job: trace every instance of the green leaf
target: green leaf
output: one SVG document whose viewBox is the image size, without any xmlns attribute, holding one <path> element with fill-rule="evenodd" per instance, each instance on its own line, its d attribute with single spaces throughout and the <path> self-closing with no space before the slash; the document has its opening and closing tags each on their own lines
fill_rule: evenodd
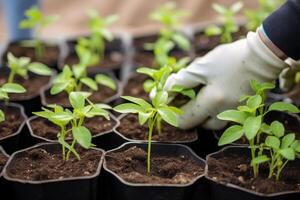
<svg viewBox="0 0 300 200">
<path fill-rule="evenodd" d="M 81 82 L 87 86 L 91 89 L 95 91 L 99 90 L 98 89 L 97 83 L 91 78 L 87 77 L 83 77 L 85 78 L 81 78 L 80 81 Z"/>
<path fill-rule="evenodd" d="M 284 149 L 280 149 L 279 152 L 285 159 L 290 160 L 295 160 L 295 153 L 293 149 L 291 148 L 286 148 Z"/>
<path fill-rule="evenodd" d="M 215 3 L 213 3 L 212 6 L 215 11 L 221 14 L 225 14 L 227 11 L 226 7 L 223 6 L 223 5 Z"/>
<path fill-rule="evenodd" d="M 185 36 L 180 33 L 177 33 L 173 34 L 172 38 L 179 47 L 181 49 L 187 51 L 190 49 L 190 45 L 191 46 L 189 41 Z"/>
<path fill-rule="evenodd" d="M 139 125 L 140 124 L 141 125 L 145 124 L 152 114 L 152 112 L 144 113 L 146 112 L 138 112 Z"/>
<path fill-rule="evenodd" d="M 145 111 L 143 107 L 139 105 L 131 103 L 125 103 L 118 105 L 112 109 L 115 111 L 121 113 L 136 113 L 143 112 Z"/>
<path fill-rule="evenodd" d="M 88 149 L 91 147 L 92 143 L 91 144 L 92 138 L 92 136 L 90 132 L 87 128 L 83 126 L 78 126 L 80 127 L 73 127 L 72 131 L 74 139 L 80 144 L 83 148 Z"/>
<path fill-rule="evenodd" d="M 245 136 L 246 136 L 248 140 L 251 140 L 255 138 L 260 128 L 261 124 L 261 116 L 256 116 L 258 117 L 250 117 L 245 120 L 244 125 L 243 127 L 245 132 Z"/>
<path fill-rule="evenodd" d="M 0 112 L 0 122 L 4 121 L 5 119 L 5 115 L 3 111 L 1 109 Z"/>
<path fill-rule="evenodd" d="M 243 3 L 239 1 L 235 3 L 231 6 L 231 8 L 230 9 L 235 13 L 239 12 L 242 8 L 243 7 Z"/>
<path fill-rule="evenodd" d="M 172 111 L 172 110 L 167 107 L 160 107 L 162 108 L 158 108 L 157 112 L 159 113 L 162 119 L 171 125 L 177 127 L 178 125 L 177 118 L 177 114 Z"/>
<path fill-rule="evenodd" d="M 83 92 L 71 92 L 69 96 L 69 100 L 71 105 L 72 105 L 73 108 L 78 109 L 84 108 L 85 104 L 85 101 L 87 97 L 86 96 Z"/>
<path fill-rule="evenodd" d="M 155 82 L 152 80 L 146 80 L 143 84 L 143 86 L 144 90 L 148 93 L 152 90 L 155 85 Z"/>
<path fill-rule="evenodd" d="M 139 73 L 145 74 L 153 78 L 153 76 L 156 71 L 156 70 L 144 67 L 140 67 L 142 68 L 138 68 L 137 71 Z"/>
<path fill-rule="evenodd" d="M 28 70 L 36 74 L 46 76 L 51 76 L 52 74 L 52 70 L 49 68 L 44 64 L 38 62 L 34 62 L 30 64 L 29 63 Z"/>
<path fill-rule="evenodd" d="M 272 104 L 271 105 L 268 110 L 269 111 L 286 111 L 292 113 L 299 113 L 300 111 L 295 105 L 289 103 L 283 102 L 276 102 Z"/>
<path fill-rule="evenodd" d="M 265 144 L 269 147 L 276 150 L 280 148 L 280 141 L 277 137 L 273 136 L 267 136 L 266 141 L 265 139 Z"/>
<path fill-rule="evenodd" d="M 128 101 L 135 103 L 139 105 L 144 109 L 147 110 L 152 108 L 152 105 L 150 104 L 146 101 L 142 99 L 134 97 L 128 96 L 121 96 L 122 98 Z"/>
<path fill-rule="evenodd" d="M 1 88 L 1 90 L 7 93 L 22 93 L 26 92 L 26 89 L 22 86 L 18 84 L 14 83 L 8 83 L 4 84 Z"/>
<path fill-rule="evenodd" d="M 63 91 L 68 87 L 69 83 L 68 81 L 63 81 L 65 82 L 60 82 L 54 83 L 52 87 L 51 88 L 50 93 L 51 95 L 55 95 Z"/>
<path fill-rule="evenodd" d="M 208 26 L 205 30 L 205 35 L 208 36 L 213 36 L 220 35 L 222 33 L 222 29 L 220 27 L 213 25 Z"/>
<path fill-rule="evenodd" d="M 282 142 L 281 147 L 282 149 L 289 148 L 295 140 L 295 134 L 293 133 L 291 133 L 286 135 L 282 138 Z"/>
<path fill-rule="evenodd" d="M 255 96 L 251 96 L 247 101 L 247 106 L 252 109 L 256 109 L 257 108 L 261 105 L 262 101 L 262 99 L 260 95 L 253 95 Z"/>
<path fill-rule="evenodd" d="M 235 125 L 226 129 L 224 133 L 222 135 L 219 140 L 218 145 L 221 146 L 232 143 L 238 140 L 243 136 L 244 132 L 243 127 L 239 125 Z"/>
<path fill-rule="evenodd" d="M 96 75 L 95 79 L 97 83 L 103 85 L 112 89 L 112 90 L 116 90 L 117 88 L 117 86 L 114 80 L 110 77 L 103 74 L 99 74 L 97 75 Z"/>
<path fill-rule="evenodd" d="M 243 124 L 245 120 L 249 117 L 249 114 L 241 111 L 235 110 L 228 110 L 226 111 L 225 111 L 217 115 L 217 118 L 221 120 L 232 121 L 238 123 Z"/>
<path fill-rule="evenodd" d="M 157 107 L 161 106 L 162 105 L 166 105 L 168 100 L 168 93 L 165 91 L 159 91 L 161 92 L 156 92 L 156 94 L 152 101 L 154 106 Z"/>
<path fill-rule="evenodd" d="M 252 158 L 251 165 L 252 166 L 253 166 L 261 164 L 269 161 L 271 159 L 269 158 L 265 155 L 262 155 L 257 157 L 253 159 Z"/>
<path fill-rule="evenodd" d="M 272 132 L 275 136 L 279 138 L 283 136 L 285 131 L 285 129 L 283 125 L 283 124 L 278 121 L 275 121 L 271 123 L 270 128 Z"/>
<path fill-rule="evenodd" d="M 297 152 L 300 153 L 300 141 L 298 140 L 294 141 L 294 143 L 292 144 L 292 148 Z"/>
</svg>

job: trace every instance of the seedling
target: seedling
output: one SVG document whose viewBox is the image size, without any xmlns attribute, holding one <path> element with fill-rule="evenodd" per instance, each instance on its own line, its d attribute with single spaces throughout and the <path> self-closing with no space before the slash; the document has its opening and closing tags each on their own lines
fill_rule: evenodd
<svg viewBox="0 0 300 200">
<path fill-rule="evenodd" d="M 41 32 L 44 28 L 53 23 L 58 19 L 58 16 L 56 15 L 44 16 L 37 6 L 32 6 L 31 8 L 25 11 L 25 15 L 27 19 L 22 20 L 19 25 L 20 29 L 33 29 L 34 27 L 35 31 L 36 39 L 32 40 L 27 40 L 22 42 L 22 45 L 29 47 L 34 47 L 37 58 L 39 59 L 43 58 L 45 51 L 45 46 L 41 39 L 40 40 Z"/>
<path fill-rule="evenodd" d="M 127 96 L 123 96 L 121 97 L 131 103 L 127 103 L 121 104 L 113 108 L 115 111 L 121 113 L 131 113 L 138 114 L 138 117 L 140 125 L 147 123 L 148 127 L 148 144 L 147 165 L 147 171 L 150 175 L 151 167 L 151 145 L 153 130 L 156 128 L 160 134 L 161 130 L 161 122 L 162 120 L 171 125 L 177 127 L 178 125 L 177 116 L 182 114 L 182 111 L 180 109 L 168 105 L 168 93 L 165 91 L 160 91 L 155 94 L 155 96 L 150 104 L 143 99 Z"/>
<path fill-rule="evenodd" d="M 9 99 L 9 94 L 12 93 L 22 93 L 26 92 L 26 89 L 22 86 L 18 84 L 14 83 L 6 83 L 0 87 L 0 100 L 4 100 L 7 104 Z M 5 120 L 5 116 L 4 112 L 0 109 L 0 122 L 6 121 Z"/>
<path fill-rule="evenodd" d="M 14 81 L 15 76 L 17 75 L 25 79 L 29 78 L 28 77 L 28 72 L 31 72 L 40 75 L 47 76 L 51 76 L 52 74 L 52 70 L 45 65 L 41 63 L 37 62 L 29 62 L 31 61 L 30 58 L 26 57 L 24 57 L 16 58 L 13 54 L 9 53 L 8 53 L 7 57 L 8 63 L 8 67 L 10 68 L 10 72 L 7 83 L 13 83 Z"/>
<path fill-rule="evenodd" d="M 206 28 L 205 33 L 208 36 L 213 36 L 220 35 L 221 37 L 221 42 L 224 43 L 228 43 L 232 42 L 232 34 L 238 31 L 239 27 L 234 18 L 237 13 L 241 10 L 243 6 L 243 2 L 237 2 L 232 5 L 233 6 L 227 7 L 226 7 L 222 5 L 214 3 L 212 6 L 213 6 L 213 8 L 220 16 L 221 21 L 223 24 L 219 26 L 215 25 L 209 26 Z"/>
<path fill-rule="evenodd" d="M 282 155 L 287 152 L 277 151 L 269 146 L 270 139 L 268 136 L 265 143 L 261 140 L 262 134 L 273 134 L 279 140 L 283 135 L 284 131 L 278 122 L 273 122 L 270 127 L 264 122 L 265 115 L 271 111 L 277 111 L 293 113 L 298 113 L 299 109 L 295 106 L 289 103 L 283 102 L 275 102 L 269 106 L 265 105 L 266 95 L 266 91 L 275 88 L 274 84 L 268 83 L 259 83 L 253 79 L 250 83 L 251 87 L 256 94 L 252 96 L 246 95 L 241 97 L 240 101 L 245 103 L 245 105 L 238 106 L 236 110 L 228 110 L 223 112 L 218 115 L 219 119 L 236 123 L 225 130 L 220 139 L 218 144 L 220 146 L 232 143 L 243 137 L 247 139 L 250 145 L 252 161 L 251 163 L 255 179 L 259 173 L 259 166 L 261 163 L 269 161 L 269 156 L 263 155 L 266 144 L 270 148 L 271 160 L 275 160 L 270 165 L 271 177 L 273 174 L 275 164 L 278 167 L 276 159 L 282 160 L 282 158 L 274 157 L 277 153 L 279 153 L 285 158 L 289 160 L 287 155 Z M 282 139 L 282 149 L 290 148 L 290 144 L 287 146 L 283 140 L 287 139 Z M 280 167 L 276 168 L 278 173 L 280 174 L 281 170 L 282 164 Z M 279 178 L 279 174 L 275 177 Z"/>
<path fill-rule="evenodd" d="M 258 0 L 259 6 L 257 9 L 253 10 L 251 10 L 249 9 L 245 11 L 245 15 L 247 19 L 247 29 L 251 31 L 255 31 L 262 23 L 265 19 L 267 17 L 281 5 L 282 5 L 284 1 L 282 0 Z"/>
<path fill-rule="evenodd" d="M 62 152 L 64 160 L 68 161 L 71 153 L 73 153 L 80 161 L 80 156 L 75 149 L 75 145 L 78 144 L 83 148 L 88 149 L 93 146 L 92 141 L 92 135 L 89 129 L 84 126 L 85 119 L 94 117 L 101 116 L 109 120 L 109 113 L 104 109 L 110 109 L 111 107 L 107 105 L 103 104 L 94 104 L 87 98 L 92 94 L 85 92 L 71 92 L 69 96 L 69 100 L 72 106 L 72 110 L 66 109 L 60 106 L 54 105 L 48 105 L 47 108 L 43 108 L 42 107 L 43 111 L 32 113 L 40 117 L 45 118 L 50 121 L 56 125 L 60 128 L 58 135 L 58 140 L 62 147 Z M 71 146 L 67 141 L 67 136 L 71 136 L 72 140 Z"/>
<path fill-rule="evenodd" d="M 80 57 L 84 51 L 88 51 L 91 53 L 88 65 L 86 66 L 93 66 L 99 63 L 100 63 L 104 56 L 105 48 L 105 41 L 112 41 L 113 39 L 113 34 L 108 30 L 108 26 L 109 26 L 114 23 L 118 19 L 117 15 L 112 15 L 105 18 L 100 16 L 95 10 L 93 10 L 88 13 L 90 19 L 89 22 L 89 27 L 91 34 L 90 38 L 83 38 L 83 37 L 79 39 L 75 48 L 78 56 L 80 59 Z"/>
<path fill-rule="evenodd" d="M 69 94 L 74 91 L 78 91 L 76 92 L 82 91 L 82 87 L 83 85 L 87 86 L 90 90 L 91 91 L 97 91 L 98 89 L 98 84 L 108 87 L 114 90 L 117 88 L 116 84 L 113 79 L 110 78 L 110 77 L 103 74 L 97 74 L 94 79 L 91 78 L 87 76 L 87 74 L 86 67 L 82 65 L 75 65 L 72 69 L 71 69 L 68 65 L 64 66 L 63 71 L 54 79 L 52 89 L 51 87 L 50 93 L 53 95 L 57 94 L 64 91 L 68 93 Z"/>
</svg>

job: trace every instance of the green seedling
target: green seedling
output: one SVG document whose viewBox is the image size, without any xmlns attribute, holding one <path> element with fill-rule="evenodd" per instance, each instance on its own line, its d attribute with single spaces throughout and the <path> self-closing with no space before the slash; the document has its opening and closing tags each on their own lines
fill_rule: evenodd
<svg viewBox="0 0 300 200">
<path fill-rule="evenodd" d="M 244 13 L 247 19 L 247 29 L 251 31 L 255 31 L 269 15 L 279 7 L 279 6 L 283 4 L 284 0 L 258 0 L 259 7 L 257 9 L 253 10 L 248 9 Z"/>
<path fill-rule="evenodd" d="M 244 137 L 248 140 L 250 146 L 251 152 L 252 161 L 251 165 L 253 169 L 255 179 L 259 173 L 259 165 L 262 160 L 259 159 L 265 159 L 264 162 L 269 161 L 265 157 L 261 157 L 263 152 L 264 147 L 264 143 L 261 139 L 262 134 L 268 133 L 267 128 L 268 126 L 264 123 L 264 119 L 265 115 L 271 111 L 277 111 L 293 113 L 299 113 L 299 109 L 295 106 L 289 103 L 283 102 L 276 102 L 268 106 L 265 104 L 266 96 L 266 91 L 275 88 L 274 84 L 268 83 L 259 83 L 253 79 L 250 83 L 251 87 L 255 93 L 253 96 L 245 95 L 241 97 L 240 102 L 245 102 L 245 104 L 237 107 L 237 109 L 233 110 L 228 110 L 221 113 L 217 116 L 219 119 L 229 121 L 235 123 L 235 124 L 226 129 L 222 135 L 220 139 L 218 144 L 220 146 L 232 143 Z M 273 133 L 277 131 L 272 125 L 274 129 Z"/>
<path fill-rule="evenodd" d="M 6 83 L 0 87 L 0 100 L 4 100 L 7 104 L 9 99 L 9 94 L 12 93 L 22 93 L 26 92 L 26 89 L 22 86 L 18 84 L 14 83 Z M 5 120 L 5 116 L 4 112 L 0 109 L 0 122 L 6 121 Z"/>
<path fill-rule="evenodd" d="M 113 34 L 109 31 L 108 27 L 116 21 L 117 21 L 118 17 L 117 15 L 112 15 L 105 18 L 100 16 L 95 10 L 93 10 L 88 13 L 90 19 L 89 22 L 89 27 L 91 34 L 92 35 L 88 38 L 79 38 L 79 39 L 75 48 L 78 56 L 80 58 L 84 52 L 89 51 L 90 53 L 90 57 L 88 61 L 87 66 L 93 66 L 99 63 L 103 60 L 105 49 L 105 41 L 112 41 L 113 39 Z"/>
<path fill-rule="evenodd" d="M 105 109 L 111 109 L 111 107 L 107 105 L 103 104 L 94 104 L 87 98 L 92 94 L 85 92 L 71 92 L 69 96 L 69 100 L 73 110 L 66 109 L 60 106 L 54 105 L 48 105 L 47 108 L 41 108 L 44 110 L 39 112 L 34 112 L 35 115 L 46 119 L 58 126 L 60 130 L 58 134 L 58 140 L 62 147 L 62 152 L 64 160 L 68 161 L 72 152 L 80 161 L 80 156 L 75 149 L 75 145 L 78 144 L 82 147 L 86 149 L 93 147 L 92 140 L 92 135 L 90 131 L 84 124 L 86 118 L 91 118 L 99 116 L 109 119 L 109 113 Z M 69 135 L 72 140 L 71 146 L 67 141 Z"/>
<path fill-rule="evenodd" d="M 25 11 L 25 15 L 27 18 L 21 21 L 19 25 L 20 29 L 33 29 L 34 27 L 35 31 L 36 39 L 32 40 L 27 40 L 22 42 L 22 45 L 29 47 L 34 47 L 37 58 L 39 59 L 43 58 L 45 51 L 45 46 L 43 42 L 42 42 L 40 38 L 41 34 L 41 31 L 46 27 L 55 22 L 58 18 L 58 16 L 56 15 L 44 16 L 37 6 L 32 6 L 31 8 Z"/>
<path fill-rule="evenodd" d="M 113 108 L 115 111 L 121 113 L 131 113 L 138 114 L 138 117 L 140 125 L 147 123 L 148 127 L 148 144 L 147 165 L 147 171 L 150 175 L 151 167 L 151 145 L 153 130 L 156 128 L 160 134 L 161 130 L 161 122 L 162 120 L 171 125 L 177 127 L 178 125 L 177 116 L 182 114 L 182 111 L 180 109 L 168 105 L 168 93 L 165 91 L 160 91 L 155 94 L 155 96 L 150 104 L 143 99 L 127 96 L 121 97 L 131 103 L 127 103 L 121 104 Z"/>
<path fill-rule="evenodd" d="M 50 91 L 51 94 L 54 95 L 60 93 L 64 91 L 68 93 L 69 94 L 74 91 L 78 91 L 76 92 L 82 91 L 82 86 L 84 85 L 92 91 L 97 91 L 98 89 L 98 84 L 101 85 L 111 88 L 112 90 L 116 90 L 117 88 L 116 84 L 113 79 L 106 75 L 102 74 L 97 74 L 94 79 L 87 76 L 87 72 L 85 67 L 81 65 L 75 65 L 75 66 L 71 68 L 67 65 L 65 65 L 61 73 L 53 80 L 53 85 Z"/>
<path fill-rule="evenodd" d="M 45 65 L 41 63 L 37 62 L 32 62 L 31 64 L 31 59 L 27 57 L 23 57 L 17 58 L 11 53 L 8 53 L 7 57 L 8 63 L 8 67 L 10 68 L 10 72 L 7 83 L 13 83 L 14 81 L 15 76 L 17 75 L 25 79 L 29 78 L 28 77 L 28 72 L 29 72 L 40 75 L 47 76 L 51 76 L 53 72 L 52 71 L 52 70 Z"/>
<path fill-rule="evenodd" d="M 205 31 L 205 34 L 210 37 L 211 36 L 221 35 L 221 42 L 224 43 L 228 43 L 232 42 L 232 34 L 238 31 L 239 27 L 234 17 L 241 10 L 243 6 L 243 2 L 237 2 L 232 5 L 233 6 L 228 7 L 218 4 L 213 4 L 213 8 L 220 16 L 220 20 L 221 18 L 222 25 L 218 26 L 216 25 L 208 26 Z"/>
</svg>

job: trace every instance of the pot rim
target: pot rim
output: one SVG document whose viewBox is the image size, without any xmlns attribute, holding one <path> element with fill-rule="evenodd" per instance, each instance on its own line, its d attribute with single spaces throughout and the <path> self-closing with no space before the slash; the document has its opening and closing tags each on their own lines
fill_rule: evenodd
<svg viewBox="0 0 300 200">
<path fill-rule="evenodd" d="M 134 145 L 139 146 L 148 145 L 147 143 L 143 142 L 127 142 L 114 149 L 105 152 L 104 156 L 103 167 L 104 169 L 115 177 L 122 183 L 128 186 L 135 187 L 179 187 L 177 188 L 187 187 L 192 185 L 201 178 L 206 176 L 205 175 L 205 169 L 202 174 L 197 177 L 192 181 L 186 184 L 158 184 L 152 183 L 154 184 L 148 183 L 131 183 L 127 181 L 122 178 L 116 173 L 109 169 L 108 169 L 106 160 L 105 158 L 108 153 L 115 151 L 117 151 L 127 146 L 132 146 Z M 200 161 L 206 166 L 206 161 L 200 157 L 193 151 L 192 152 L 191 148 L 185 145 L 180 144 L 176 144 L 156 143 L 152 143 L 152 145 L 170 147 L 174 146 L 172 147 L 178 146 L 176 147 L 185 148 L 190 153 L 192 157 Z"/>
<path fill-rule="evenodd" d="M 10 156 L 9 156 L 1 145 L 0 146 L 0 152 L 9 159 Z M 3 173 L 6 163 L 7 165 L 8 160 L 7 161 L 2 170 L 1 172 L 0 170 L 0 179 L 3 175 Z"/>
<path fill-rule="evenodd" d="M 298 193 L 300 193 L 300 190 L 296 191 L 286 191 L 282 192 L 270 193 L 268 194 L 254 191 L 231 183 L 227 183 L 219 181 L 214 180 L 213 178 L 209 177 L 208 172 L 209 171 L 208 166 L 209 168 L 207 161 L 206 163 L 205 170 L 205 176 L 208 180 L 213 182 L 217 184 L 220 184 L 226 187 L 239 190 L 245 192 L 261 197 L 274 197 L 282 195 Z M 206 158 L 206 162 L 209 158 L 211 157 L 218 154 L 223 152 L 228 149 L 234 148 L 237 149 L 237 148 L 244 149 L 250 149 L 250 147 L 246 146 L 227 146 L 218 151 L 207 155 Z"/>
<path fill-rule="evenodd" d="M 112 131 L 122 138 L 127 141 L 130 142 L 142 143 L 147 142 L 147 140 L 143 140 L 131 139 L 122 134 L 121 132 L 117 130 L 121 125 L 121 120 L 128 115 L 131 115 L 129 114 L 122 114 L 117 117 L 117 118 L 119 122 L 119 125 L 113 128 L 115 129 Z M 151 140 L 153 144 L 154 143 L 158 143 L 175 144 L 187 144 L 191 143 L 196 142 L 199 138 L 197 131 L 197 129 L 191 129 L 192 131 L 190 132 L 195 132 L 196 137 L 192 140 L 186 141 L 165 141 Z"/>
<path fill-rule="evenodd" d="M 22 180 L 18 178 L 11 178 L 7 173 L 7 169 L 14 158 L 17 154 L 28 151 L 29 150 L 44 146 L 58 145 L 62 145 L 58 143 L 51 143 L 43 142 L 27 148 L 20 150 L 17 151 L 12 154 L 7 162 L 3 171 L 3 176 L 6 180 L 14 182 L 30 184 L 44 184 L 58 182 L 74 181 L 91 179 L 96 177 L 100 174 L 104 158 L 105 151 L 99 148 L 89 148 L 91 149 L 102 152 L 101 158 L 98 165 L 96 172 L 92 175 L 88 176 L 72 177 L 59 179 L 55 179 L 39 181 L 26 180 Z"/>
<path fill-rule="evenodd" d="M 46 142 L 57 143 L 58 141 L 59 140 L 54 140 L 43 137 L 35 134 L 33 130 L 32 129 L 30 122 L 38 118 L 42 118 L 38 116 L 32 116 L 26 120 L 26 124 L 29 130 L 31 136 L 38 139 Z M 98 134 L 92 136 L 93 139 L 99 137 L 113 132 L 115 127 L 119 126 L 119 121 L 113 114 L 109 112 L 110 120 L 113 120 L 115 123 L 115 125 L 109 130 L 103 132 L 97 133 Z M 72 139 L 70 138 L 65 140 L 69 141 Z"/>
<path fill-rule="evenodd" d="M 16 131 L 12 134 L 0 138 L 0 142 L 11 137 L 13 137 L 21 133 L 22 130 L 26 123 L 27 119 L 27 115 L 25 114 L 25 110 L 23 106 L 22 105 L 17 103 L 9 102 L 8 105 L 4 105 L 6 106 L 10 106 L 13 107 L 18 108 L 20 112 L 22 117 L 23 117 L 23 121 L 20 125 L 17 131 Z"/>
</svg>

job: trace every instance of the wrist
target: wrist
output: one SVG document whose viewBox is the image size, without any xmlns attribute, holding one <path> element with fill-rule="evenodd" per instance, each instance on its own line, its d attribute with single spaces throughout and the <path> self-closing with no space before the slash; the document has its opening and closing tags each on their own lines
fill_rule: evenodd
<svg viewBox="0 0 300 200">
<path fill-rule="evenodd" d="M 269 38 L 264 30 L 263 26 L 261 26 L 257 29 L 257 33 L 262 42 L 279 58 L 282 60 L 284 60 L 288 58 L 288 56 L 273 43 Z"/>
</svg>

